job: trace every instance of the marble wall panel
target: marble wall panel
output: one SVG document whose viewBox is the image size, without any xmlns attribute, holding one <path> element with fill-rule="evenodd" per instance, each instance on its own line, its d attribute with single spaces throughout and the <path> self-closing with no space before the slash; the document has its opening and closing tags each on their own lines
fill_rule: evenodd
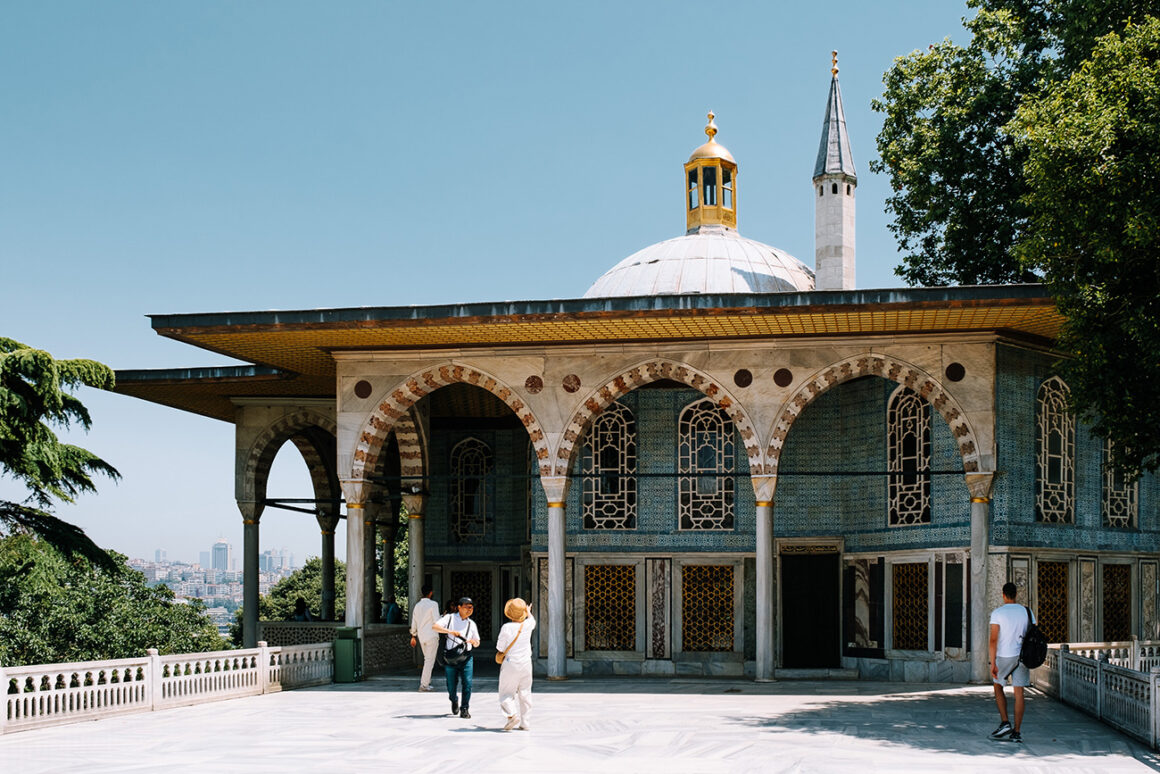
<svg viewBox="0 0 1160 774">
<path fill-rule="evenodd" d="M 539 639 L 539 656 L 547 659 L 549 622 L 548 599 L 548 558 L 538 558 L 538 592 L 536 616 L 537 620 L 536 634 Z M 566 654 L 569 659 L 573 657 L 573 624 L 574 614 L 573 603 L 574 595 L 573 588 L 574 560 L 569 556 L 565 561 L 565 595 L 566 617 L 565 626 Z"/>
<path fill-rule="evenodd" d="M 1081 558 L 1078 563 L 1079 567 L 1079 640 L 1083 642 L 1091 642 L 1096 641 L 1096 568 L 1097 564 L 1095 558 Z"/>
<path fill-rule="evenodd" d="M 1139 635 L 1143 639 L 1155 639 L 1159 637 L 1156 603 L 1157 599 L 1157 563 L 1153 561 L 1140 561 L 1140 574 L 1141 623 Z"/>
<path fill-rule="evenodd" d="M 671 595 L 672 561 L 668 559 L 647 559 L 646 564 L 647 617 L 646 626 L 646 651 L 648 659 L 667 659 L 671 657 Z"/>
</svg>

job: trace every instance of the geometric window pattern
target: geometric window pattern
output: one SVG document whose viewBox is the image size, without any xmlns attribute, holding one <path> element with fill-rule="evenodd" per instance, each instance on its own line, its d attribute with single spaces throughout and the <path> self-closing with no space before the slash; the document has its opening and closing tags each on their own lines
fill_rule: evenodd
<svg viewBox="0 0 1160 774">
<path fill-rule="evenodd" d="M 585 651 L 634 651 L 636 647 L 635 618 L 636 598 L 636 575 L 634 565 L 585 565 L 584 590 L 584 629 Z"/>
<path fill-rule="evenodd" d="M 682 647 L 684 651 L 711 652 L 731 652 L 734 646 L 734 568 L 728 565 L 685 565 L 682 569 Z"/>
<path fill-rule="evenodd" d="M 493 498 L 489 497 L 490 475 L 493 469 L 493 457 L 488 445 L 476 438 L 467 438 L 452 449 L 450 464 L 452 479 L 452 538 L 454 542 L 477 542 L 486 537 Z"/>
<path fill-rule="evenodd" d="M 681 413 L 679 424 L 678 457 L 678 502 L 679 528 L 683 530 L 721 530 L 732 529 L 734 524 L 734 483 L 733 474 L 735 450 L 733 421 L 711 400 L 705 399 L 692 404 Z"/>
<path fill-rule="evenodd" d="M 582 449 L 583 519 L 585 529 L 635 529 L 637 497 L 636 464 L 636 425 L 631 412 L 622 404 L 614 402 L 593 420 Z"/>
<path fill-rule="evenodd" d="M 1113 447 L 1110 439 L 1105 439 L 1103 466 L 1103 503 L 1104 525 L 1110 527 L 1131 528 L 1136 526 L 1138 510 L 1138 481 L 1127 483 L 1123 475 L 1116 471 L 1112 465 L 1113 455 Z"/>
<path fill-rule="evenodd" d="M 476 571 L 453 571 L 450 572 L 450 587 L 456 597 L 468 596 L 472 599 L 475 607 L 471 618 L 476 624 L 481 640 L 491 640 L 492 582 L 492 574 L 490 570 Z"/>
<path fill-rule="evenodd" d="M 1131 635 L 1131 589 L 1130 584 L 1131 566 L 1126 564 L 1104 564 L 1103 569 L 1103 624 L 1102 641 L 1122 641 L 1129 640 Z"/>
<path fill-rule="evenodd" d="M 1036 613 L 1037 623 L 1049 642 L 1054 643 L 1068 642 L 1069 605 L 1068 592 L 1069 566 L 1067 562 L 1038 562 L 1037 567 L 1037 609 Z"/>
<path fill-rule="evenodd" d="M 902 386 L 895 394 L 887 410 L 888 464 L 889 516 L 889 526 L 905 526 L 931 523 L 930 478 L 923 473 L 929 470 L 931 450 L 930 433 L 931 425 L 926 403 L 916 392 Z"/>
<path fill-rule="evenodd" d="M 917 650 L 926 651 L 928 647 L 928 562 L 917 563 L 893 564 L 893 648 L 899 650 Z"/>
<path fill-rule="evenodd" d="M 1075 419 L 1068 407 L 1068 388 L 1058 377 L 1051 377 L 1040 386 L 1037 398 L 1037 415 L 1036 520 L 1045 523 L 1074 523 L 1075 445 Z"/>
</svg>

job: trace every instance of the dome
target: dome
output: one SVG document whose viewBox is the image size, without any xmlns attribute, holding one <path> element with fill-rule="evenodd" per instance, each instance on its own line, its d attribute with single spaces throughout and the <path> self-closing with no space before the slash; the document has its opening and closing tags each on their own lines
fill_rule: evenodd
<svg viewBox="0 0 1160 774">
<path fill-rule="evenodd" d="M 741 236 L 735 230 L 719 226 L 703 226 L 693 232 L 646 247 L 623 260 L 600 277 L 584 294 L 584 298 L 594 298 L 692 294 L 736 294 L 811 291 L 814 287 L 814 274 L 806 265 L 784 251 Z"/>
<path fill-rule="evenodd" d="M 709 141 L 696 148 L 690 156 L 689 161 L 712 158 L 723 159 L 727 161 L 735 163 L 734 158 L 725 146 L 718 143 L 711 138 Z"/>
</svg>

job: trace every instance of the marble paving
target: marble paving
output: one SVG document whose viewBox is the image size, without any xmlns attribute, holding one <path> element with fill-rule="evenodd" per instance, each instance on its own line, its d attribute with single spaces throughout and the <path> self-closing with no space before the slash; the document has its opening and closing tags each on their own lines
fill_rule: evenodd
<svg viewBox="0 0 1160 774">
<path fill-rule="evenodd" d="M 452 716 L 440 679 L 435 693 L 416 693 L 414 677 L 384 676 L 360 683 L 294 691 L 0 736 L 0 772 L 18 774 L 57 772 L 247 772 L 448 772 L 518 774 L 525 772 L 821 772 L 1052 772 L 1140 772 L 1160 770 L 1160 754 L 1037 692 L 1030 692 L 1021 745 L 986 738 L 998 721 L 989 686 L 923 685 L 893 683 L 785 681 L 771 684 L 703 679 L 580 678 L 564 682 L 535 681 L 531 731 L 502 732 L 494 675 L 477 679 L 469 721 Z"/>
</svg>

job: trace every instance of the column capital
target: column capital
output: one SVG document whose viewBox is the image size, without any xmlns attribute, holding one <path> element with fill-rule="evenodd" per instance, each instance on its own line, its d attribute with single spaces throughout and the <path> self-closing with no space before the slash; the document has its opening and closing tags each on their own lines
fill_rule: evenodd
<svg viewBox="0 0 1160 774">
<path fill-rule="evenodd" d="M 426 509 L 426 503 L 429 496 L 421 491 L 416 493 L 404 494 L 402 496 L 403 503 L 407 510 L 409 518 L 413 519 L 422 517 Z"/>
<path fill-rule="evenodd" d="M 333 534 L 339 521 L 339 516 L 336 514 L 324 512 L 316 514 L 316 520 L 323 534 Z"/>
<path fill-rule="evenodd" d="M 237 500 L 237 505 L 242 516 L 244 524 L 257 524 L 260 520 L 262 514 L 264 510 L 264 504 L 258 501 L 246 500 Z"/>
<path fill-rule="evenodd" d="M 980 473 L 969 473 L 965 474 L 965 481 L 971 497 L 971 502 L 989 502 L 994 479 L 994 472 L 982 472 Z"/>
<path fill-rule="evenodd" d="M 360 508 L 366 500 L 371 490 L 371 482 L 365 479 L 344 479 L 340 481 L 340 484 L 348 509 L 356 506 Z"/>
<path fill-rule="evenodd" d="M 563 503 L 567 497 L 567 493 L 570 483 L 570 476 L 542 476 L 540 480 L 547 499 L 549 503 Z"/>
<path fill-rule="evenodd" d="M 778 476 L 776 475 L 768 475 L 752 476 L 751 481 L 754 488 L 755 497 L 759 504 L 772 504 L 776 488 Z"/>
</svg>

